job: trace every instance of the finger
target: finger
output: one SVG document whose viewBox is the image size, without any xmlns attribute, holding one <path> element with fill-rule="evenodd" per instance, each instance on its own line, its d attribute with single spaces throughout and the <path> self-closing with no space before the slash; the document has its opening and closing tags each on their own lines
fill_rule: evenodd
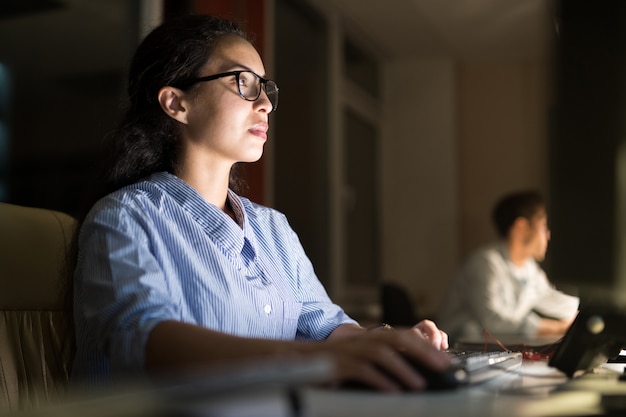
<svg viewBox="0 0 626 417">
<path fill-rule="evenodd" d="M 342 363 L 337 367 L 337 372 L 336 379 L 346 382 L 348 386 L 355 382 L 359 385 L 362 384 L 376 390 L 387 392 L 401 392 L 403 388 L 398 379 L 382 368 L 370 361 L 351 358 L 341 360 Z M 422 383 L 425 385 L 425 381 Z"/>
<path fill-rule="evenodd" d="M 443 342 L 443 338 L 441 334 L 441 332 L 436 332 L 433 336 L 433 337 L 429 339 L 432 346 L 439 350 L 440 349 Z"/>
<path fill-rule="evenodd" d="M 422 336 L 426 339 L 429 340 L 432 345 L 439 350 L 448 348 L 448 335 L 444 332 L 437 328 L 434 322 L 428 320 L 424 320 L 415 326 L 420 331 Z"/>
<path fill-rule="evenodd" d="M 418 391 L 426 388 L 426 380 L 410 363 L 403 354 L 406 345 L 413 345 L 415 349 L 427 349 L 438 352 L 421 338 L 415 336 L 414 331 L 406 330 L 369 333 L 368 343 L 359 348 L 350 359 L 358 362 L 354 365 L 359 369 L 356 374 L 349 370 L 343 372 L 352 372 L 349 375 L 356 380 L 379 390 L 395 392 L 405 390 Z M 419 345 L 414 342 L 418 341 Z"/>
<path fill-rule="evenodd" d="M 424 364 L 425 366 L 434 370 L 444 370 L 451 364 L 451 360 L 449 356 L 440 350 L 440 346 L 448 343 L 442 341 L 438 347 L 430 343 L 430 340 L 423 339 L 422 337 L 415 337 L 410 342 L 405 342 L 405 348 L 406 354 Z M 439 332 L 439 338 L 443 337 Z"/>
<path fill-rule="evenodd" d="M 442 341 L 441 339 L 442 337 L 438 329 L 436 330 L 426 326 L 420 325 L 415 326 L 411 329 L 419 336 L 423 339 L 427 341 L 433 346 L 439 349 Z"/>
<path fill-rule="evenodd" d="M 449 348 L 449 337 L 447 333 L 443 331 L 440 331 L 441 337 L 441 343 L 439 347 L 440 350 L 445 350 Z"/>
<path fill-rule="evenodd" d="M 427 384 L 426 380 L 416 369 L 404 355 L 392 350 L 389 354 L 383 356 L 384 360 L 382 361 L 377 361 L 377 366 L 387 378 L 390 378 L 406 390 L 416 391 L 425 389 Z"/>
<path fill-rule="evenodd" d="M 416 325 L 414 327 L 420 330 L 427 338 L 431 338 L 435 336 L 435 334 L 439 332 L 439 330 L 435 324 L 435 323 L 430 320 L 426 319 L 420 322 Z"/>
</svg>

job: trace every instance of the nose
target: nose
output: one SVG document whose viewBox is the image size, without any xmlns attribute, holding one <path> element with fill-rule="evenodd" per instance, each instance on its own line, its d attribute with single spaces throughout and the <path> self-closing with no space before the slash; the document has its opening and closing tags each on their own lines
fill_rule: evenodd
<svg viewBox="0 0 626 417">
<path fill-rule="evenodd" d="M 254 105 L 257 110 L 263 110 L 268 113 L 272 112 L 273 110 L 273 106 L 271 102 L 268 97 L 264 87 L 262 87 L 261 92 L 258 99 L 254 102 Z"/>
</svg>

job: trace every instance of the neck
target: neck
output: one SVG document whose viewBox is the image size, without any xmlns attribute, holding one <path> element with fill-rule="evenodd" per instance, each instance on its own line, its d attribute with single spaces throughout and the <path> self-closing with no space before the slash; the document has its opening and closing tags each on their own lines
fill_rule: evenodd
<svg viewBox="0 0 626 417">
<path fill-rule="evenodd" d="M 518 266 L 522 266 L 526 262 L 529 257 L 524 247 L 514 242 L 509 242 L 507 246 L 508 246 L 509 257 L 512 263 Z"/>
<path fill-rule="evenodd" d="M 208 202 L 218 207 L 226 212 L 229 177 L 228 173 L 219 174 L 215 172 L 189 169 L 182 169 L 177 175 L 184 181 L 194 188 Z"/>
<path fill-rule="evenodd" d="M 207 202 L 216 206 L 228 214 L 232 216 L 232 209 L 226 206 L 230 174 L 233 165 L 232 161 L 225 159 L 206 149 L 201 143 L 199 144 L 191 140 L 184 140 L 181 153 L 178 176 L 199 192 Z"/>
</svg>

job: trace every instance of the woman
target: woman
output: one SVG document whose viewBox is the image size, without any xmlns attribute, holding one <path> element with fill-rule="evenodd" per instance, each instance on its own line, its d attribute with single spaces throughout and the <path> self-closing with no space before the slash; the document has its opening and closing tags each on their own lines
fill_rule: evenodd
<svg viewBox="0 0 626 417">
<path fill-rule="evenodd" d="M 80 229 L 74 289 L 77 348 L 72 378 L 93 383 L 111 381 L 114 376 L 177 371 L 244 359 L 267 359 L 286 355 L 329 355 L 335 365 L 334 382 L 357 381 L 380 390 L 395 391 L 404 386 L 414 390 L 425 388 L 425 380 L 396 352 L 402 352 L 436 370 L 445 369 L 450 360 L 438 350 L 447 348 L 447 336 L 428 320 L 411 329 L 396 331 L 366 331 L 329 299 L 298 239 L 282 214 L 236 195 L 233 167 L 238 162 L 252 162 L 260 159 L 267 136 L 269 114 L 276 109 L 278 97 L 277 85 L 264 77 L 264 67 L 259 54 L 232 22 L 206 16 L 192 16 L 156 27 L 138 47 L 131 66 L 128 91 L 130 100 L 128 113 L 113 138 L 103 186 Z"/>
</svg>

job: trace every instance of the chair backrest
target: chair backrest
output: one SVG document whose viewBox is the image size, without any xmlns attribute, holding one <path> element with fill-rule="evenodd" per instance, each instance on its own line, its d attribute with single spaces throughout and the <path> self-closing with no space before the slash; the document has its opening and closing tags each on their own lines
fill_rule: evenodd
<svg viewBox="0 0 626 417">
<path fill-rule="evenodd" d="M 395 326 L 405 326 L 409 327 L 417 324 L 419 320 L 416 308 L 406 289 L 402 285 L 389 282 L 381 284 L 381 290 L 380 297 L 382 308 L 382 321 L 387 324 Z"/>
<path fill-rule="evenodd" d="M 69 280 L 65 279 L 62 273 L 76 221 L 71 216 L 57 211 L 0 203 L 0 410 L 17 410 L 51 404 L 63 397 L 68 385 L 74 341 L 74 330 L 67 302 Z"/>
</svg>

